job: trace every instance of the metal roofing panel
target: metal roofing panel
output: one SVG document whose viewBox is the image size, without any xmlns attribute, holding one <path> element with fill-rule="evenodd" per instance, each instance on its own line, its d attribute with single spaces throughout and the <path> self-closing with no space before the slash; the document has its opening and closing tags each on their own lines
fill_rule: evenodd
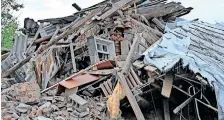
<svg viewBox="0 0 224 120">
<path fill-rule="evenodd" d="M 80 75 L 72 77 L 71 79 L 65 81 L 61 81 L 59 84 L 69 89 L 80 86 L 81 85 L 83 85 L 91 82 L 94 81 L 98 80 L 99 78 L 100 77 L 96 76 L 85 73 L 85 74 Z"/>
<path fill-rule="evenodd" d="M 176 28 L 172 30 L 168 28 L 166 34 L 164 34 L 160 41 L 159 41 L 154 45 L 147 50 L 144 54 L 145 55 L 144 62 L 146 64 L 152 65 L 156 67 L 161 71 L 166 72 L 170 70 L 179 60 L 183 60 L 183 67 L 188 66 L 190 70 L 191 70 L 195 73 L 200 73 L 203 77 L 207 78 L 211 86 L 215 88 L 217 100 L 219 111 L 219 119 L 223 119 L 224 113 L 224 48 L 223 44 L 224 40 L 224 28 L 219 26 L 221 24 L 214 24 L 216 25 L 201 22 L 197 21 L 182 21 L 176 23 Z"/>
</svg>

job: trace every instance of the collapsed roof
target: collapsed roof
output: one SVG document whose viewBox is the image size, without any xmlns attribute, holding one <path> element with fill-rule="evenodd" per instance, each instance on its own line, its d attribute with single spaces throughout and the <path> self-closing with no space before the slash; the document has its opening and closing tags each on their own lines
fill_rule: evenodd
<svg viewBox="0 0 224 120">
<path fill-rule="evenodd" d="M 79 11 L 72 15 L 58 18 L 49 18 L 42 20 L 35 21 L 29 18 L 25 19 L 24 28 L 24 32 L 17 35 L 13 48 L 2 60 L 2 85 L 5 104 L 3 117 L 25 116 L 31 119 L 44 119 L 43 116 L 53 119 L 58 119 L 62 116 L 67 117 L 63 119 L 109 119 L 128 118 L 132 117 L 141 120 L 155 118 L 168 120 L 180 118 L 197 119 L 217 118 L 217 111 L 221 116 L 220 107 L 216 108 L 217 104 L 223 105 L 219 98 L 214 99 L 215 94 L 210 86 L 206 82 L 215 82 L 215 86 L 223 85 L 221 80 L 223 71 L 222 67 L 222 45 L 217 43 L 223 41 L 223 29 L 220 24 L 215 26 L 205 23 L 192 21 L 179 25 L 180 22 L 174 22 L 177 18 L 189 13 L 193 8 L 190 7 L 186 8 L 179 3 L 175 2 L 166 2 L 166 0 L 141 0 L 137 1 L 127 0 L 106 0 L 95 5 L 83 9 L 76 4 L 72 5 Z M 18 110 L 11 114 L 7 112 L 8 106 Z M 78 104 L 78 107 L 70 107 L 74 102 Z M 17 105 L 18 102 L 23 102 L 30 105 L 21 104 Z M 193 108 L 197 108 L 183 112 L 188 108 Z M 32 114 L 42 112 L 37 112 L 42 110 L 43 114 Z M 141 60 L 144 53 L 144 64 Z M 36 108 L 29 111 L 30 106 Z M 6 101 L 13 101 L 10 105 Z M 208 72 L 211 68 L 216 70 Z M 185 68 L 188 64 L 189 69 Z M 57 111 L 63 111 L 61 114 Z"/>
<path fill-rule="evenodd" d="M 224 39 L 224 31 L 223 24 L 210 24 L 198 21 L 181 21 L 173 23 L 167 25 L 166 34 L 164 34 L 162 38 L 155 44 L 145 51 L 144 56 L 145 54 L 144 63 L 149 64 L 154 66 L 161 71 L 166 72 L 173 68 L 175 64 L 181 60 L 183 63 L 183 67 L 187 67 L 191 70 L 196 74 L 198 73 L 209 81 L 209 84 L 215 88 L 217 100 L 218 100 L 219 112 L 219 119 L 223 119 L 224 114 L 224 68 L 224 47 L 222 43 Z M 176 26 L 170 29 L 169 26 Z"/>
</svg>

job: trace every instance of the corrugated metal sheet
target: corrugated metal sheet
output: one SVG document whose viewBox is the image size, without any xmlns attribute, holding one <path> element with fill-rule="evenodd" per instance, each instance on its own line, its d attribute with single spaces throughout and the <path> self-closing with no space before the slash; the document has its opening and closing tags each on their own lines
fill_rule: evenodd
<svg viewBox="0 0 224 120">
<path fill-rule="evenodd" d="M 38 79 L 38 84 L 40 84 L 44 89 L 46 88 L 49 81 L 57 72 L 59 70 L 60 64 L 58 63 L 60 63 L 57 57 L 56 51 L 53 51 L 55 50 L 51 48 L 41 54 L 37 56 L 36 66 Z"/>
<path fill-rule="evenodd" d="M 144 63 L 156 66 L 159 70 L 165 72 L 170 70 L 179 60 L 183 60 L 183 67 L 187 66 L 195 73 L 200 73 L 203 77 L 207 78 L 210 84 L 215 88 L 217 99 L 219 111 L 219 119 L 223 119 L 224 113 L 224 43 L 224 29 L 223 24 L 216 24 L 214 25 L 206 23 L 195 21 L 179 21 L 181 22 L 174 23 L 175 29 L 171 28 L 166 29 L 167 33 L 163 35 L 160 41 L 159 41 L 151 47 L 144 53 L 145 57 L 144 59 Z"/>
</svg>

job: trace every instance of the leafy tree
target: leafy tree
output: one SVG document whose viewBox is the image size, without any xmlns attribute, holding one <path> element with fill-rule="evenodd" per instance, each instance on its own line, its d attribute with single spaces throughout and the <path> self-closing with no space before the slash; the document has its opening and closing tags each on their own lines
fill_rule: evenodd
<svg viewBox="0 0 224 120">
<path fill-rule="evenodd" d="M 16 17 L 11 14 L 15 11 L 18 11 L 25 6 L 22 5 L 24 4 L 20 4 L 15 1 L 17 0 L 1 0 L 1 26 L 2 24 L 1 28 L 2 32 L 1 30 L 1 46 L 3 47 L 10 48 L 12 47 L 13 39 L 15 32 L 18 26 L 17 17 Z"/>
</svg>

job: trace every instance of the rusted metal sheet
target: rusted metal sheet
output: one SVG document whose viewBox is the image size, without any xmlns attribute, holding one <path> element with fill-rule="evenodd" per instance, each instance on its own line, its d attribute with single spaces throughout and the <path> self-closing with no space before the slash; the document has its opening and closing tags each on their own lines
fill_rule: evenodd
<svg viewBox="0 0 224 120">
<path fill-rule="evenodd" d="M 114 68 L 113 64 L 109 61 L 105 61 L 107 62 L 103 62 L 101 63 L 96 65 L 98 70 L 101 69 L 105 69 Z"/>
<path fill-rule="evenodd" d="M 49 49 L 47 50 L 41 54 L 38 55 L 36 64 L 37 68 L 37 75 L 38 81 L 37 79 L 38 84 L 40 84 L 42 88 L 46 88 L 48 83 L 52 77 L 56 74 L 59 69 L 60 65 L 60 63 L 57 56 L 55 55 L 57 55 L 56 51 L 53 50 L 55 49 Z"/>
<path fill-rule="evenodd" d="M 64 81 L 62 81 L 58 84 L 65 87 L 69 89 L 80 86 L 81 85 L 82 85 L 95 81 L 99 79 L 99 77 L 97 76 L 91 75 L 86 73 L 84 74 L 72 77 L 71 79 Z"/>
</svg>

